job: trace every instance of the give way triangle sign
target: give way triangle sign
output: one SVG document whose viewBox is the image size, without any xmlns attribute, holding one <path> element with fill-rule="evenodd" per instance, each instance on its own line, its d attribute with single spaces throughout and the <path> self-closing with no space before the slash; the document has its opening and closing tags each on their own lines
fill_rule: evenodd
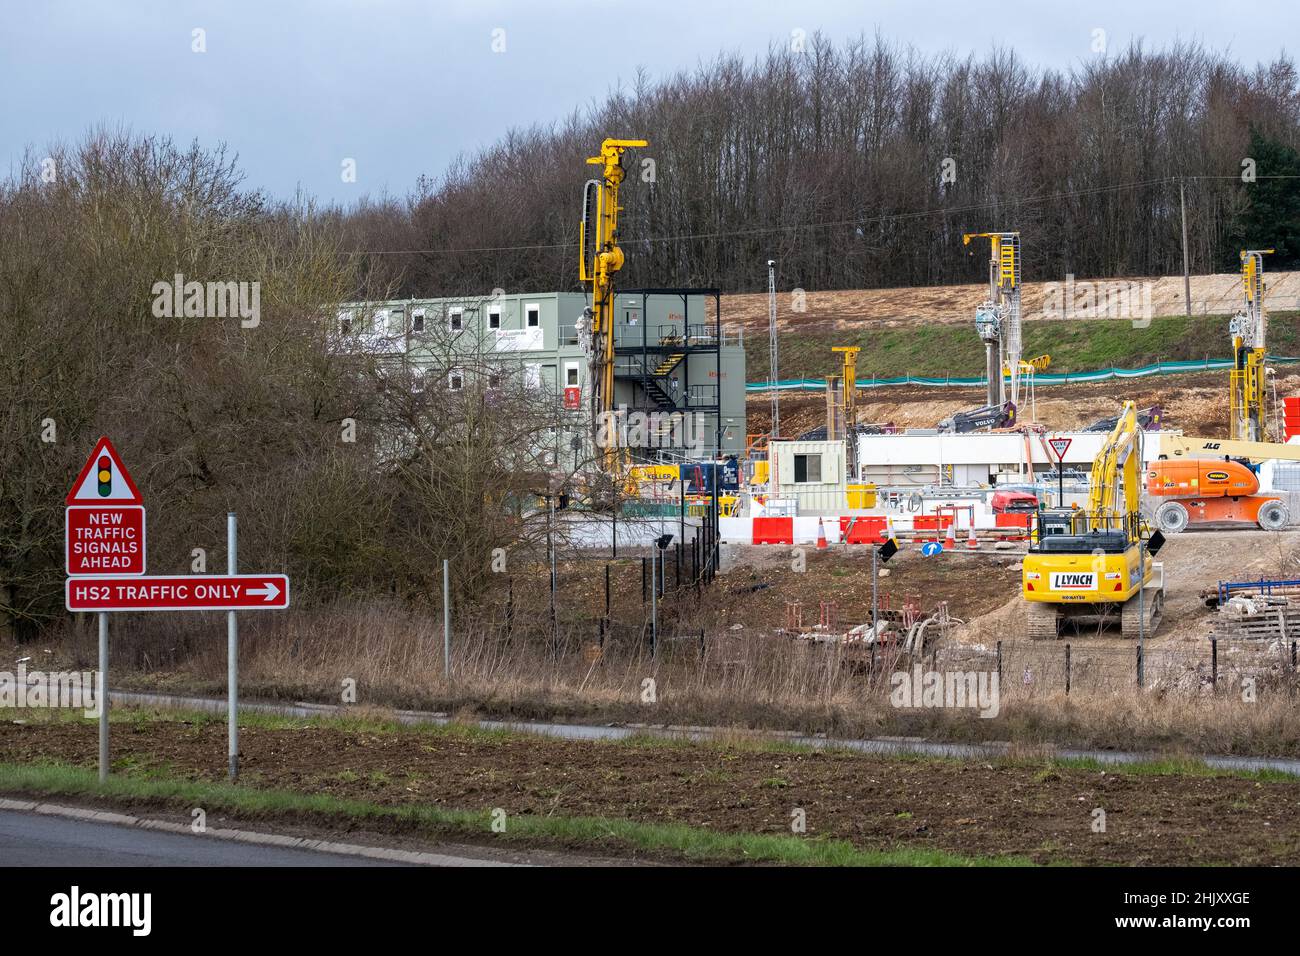
<svg viewBox="0 0 1300 956">
<path fill-rule="evenodd" d="M 66 505 L 82 505 L 108 503 L 143 505 L 142 497 L 131 477 L 123 465 L 119 455 L 107 437 L 101 437 L 81 471 L 65 501 Z"/>
<path fill-rule="evenodd" d="M 1072 442 L 1072 438 L 1051 438 L 1048 442 L 1059 461 L 1063 461 L 1064 456 L 1069 447 Z"/>
</svg>

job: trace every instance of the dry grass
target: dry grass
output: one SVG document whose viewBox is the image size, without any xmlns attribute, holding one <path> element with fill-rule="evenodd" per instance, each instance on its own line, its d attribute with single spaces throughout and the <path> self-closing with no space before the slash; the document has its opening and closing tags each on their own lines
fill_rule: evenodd
<svg viewBox="0 0 1300 956">
<path fill-rule="evenodd" d="M 1028 749 L 1045 745 L 1193 753 L 1300 756 L 1300 712 L 1295 708 L 1295 678 L 1274 656 L 1274 667 L 1255 667 L 1255 700 L 1244 699 L 1239 679 L 1248 671 L 1230 669 L 1222 658 L 1218 693 L 1209 688 L 1204 667 L 1149 657 L 1145 691 L 1134 686 L 1132 651 L 1088 652 L 1085 641 L 1076 642 L 1071 694 L 1064 693 L 1063 644 L 1004 643 L 999 715 L 986 720 L 967 708 L 900 709 L 891 706 L 889 675 L 910 662 L 879 660 L 873 672 L 861 654 L 772 636 L 711 635 L 702 654 L 698 638 L 663 640 L 656 660 L 635 634 L 621 633 L 600 649 L 590 628 L 564 630 L 553 648 L 537 618 L 506 635 L 487 621 L 461 621 L 454 632 L 451 681 L 444 677 L 440 618 L 394 605 L 295 611 L 292 615 L 245 615 L 241 641 L 241 682 L 245 694 L 255 697 L 340 703 L 349 681 L 355 681 L 357 708 L 425 708 L 470 717 L 715 726 L 790 731 L 846 737 L 893 735 L 957 741 L 1006 741 Z M 114 687 L 214 694 L 225 688 L 224 628 L 218 616 L 199 623 L 168 615 L 115 622 L 112 683 Z M 94 666 L 94 633 L 87 627 L 70 631 L 60 643 L 6 649 L 12 657 L 35 654 L 31 667 Z M 991 671 L 997 667 L 993 654 L 953 645 L 925 663 L 926 668 Z M 1091 658 L 1113 659 L 1115 667 L 1089 665 Z"/>
</svg>

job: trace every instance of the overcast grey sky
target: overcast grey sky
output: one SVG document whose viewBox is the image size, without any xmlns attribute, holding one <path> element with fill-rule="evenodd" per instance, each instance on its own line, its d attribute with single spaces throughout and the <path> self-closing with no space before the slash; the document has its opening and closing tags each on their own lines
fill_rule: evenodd
<svg viewBox="0 0 1300 956">
<path fill-rule="evenodd" d="M 555 120 L 632 77 L 638 65 L 657 78 L 725 52 L 759 55 L 770 42 L 788 43 L 792 29 L 819 30 L 837 40 L 875 31 L 924 51 L 987 52 L 995 42 L 1014 47 L 1029 64 L 1067 67 L 1091 56 L 1093 29 L 1104 29 L 1112 52 L 1140 36 L 1151 46 L 1193 38 L 1249 64 L 1272 58 L 1300 31 L 1300 3 L 1269 0 L 1244 4 L 1131 0 L 1078 3 L 1018 2 L 903 2 L 679 0 L 313 0 L 4 0 L 0 17 L 0 165 L 10 171 L 28 145 L 40 150 L 52 140 L 72 140 L 100 122 L 210 145 L 224 141 L 239 155 L 249 183 L 283 198 L 299 187 L 322 199 L 349 202 L 364 194 L 406 194 L 421 173 L 438 174 L 456 154 L 490 143 L 510 127 Z M 340 175 L 344 158 L 356 159 L 357 182 L 345 184 Z M 194 29 L 205 30 L 206 53 L 192 53 Z M 505 52 L 493 53 L 493 30 L 504 30 Z"/>
</svg>

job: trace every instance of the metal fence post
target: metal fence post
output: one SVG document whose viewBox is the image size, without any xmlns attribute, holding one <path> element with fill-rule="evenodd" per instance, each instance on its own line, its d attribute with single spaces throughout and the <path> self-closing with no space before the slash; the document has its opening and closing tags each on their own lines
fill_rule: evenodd
<svg viewBox="0 0 1300 956">
<path fill-rule="evenodd" d="M 505 630 L 507 637 L 511 633 L 513 625 L 514 608 L 513 605 L 513 577 L 507 578 L 507 598 L 505 620 Z"/>
<path fill-rule="evenodd" d="M 605 595 L 604 616 L 601 629 L 601 646 L 603 647 L 606 634 L 609 628 L 611 603 L 610 576 L 610 565 L 606 562 L 604 570 L 604 581 Z"/>
<path fill-rule="evenodd" d="M 1003 652 L 1002 650 L 1003 644 L 1002 640 L 998 640 L 996 644 L 996 654 L 997 672 L 1000 684 L 1003 672 Z"/>
<path fill-rule="evenodd" d="M 1218 664 L 1217 643 L 1217 639 L 1211 637 L 1211 664 L 1212 686 L 1212 691 L 1217 691 Z"/>
<path fill-rule="evenodd" d="M 449 588 L 449 559 L 443 558 L 443 597 L 444 639 L 444 676 L 449 681 L 451 676 L 451 665 L 450 661 L 451 647 L 451 618 Z"/>
<path fill-rule="evenodd" d="M 1065 692 L 1067 696 L 1070 694 L 1071 686 L 1071 671 L 1072 667 L 1071 654 L 1071 645 L 1067 642 L 1065 645 Z"/>
<path fill-rule="evenodd" d="M 651 649 L 652 659 L 657 659 L 657 589 L 655 579 L 655 564 L 652 556 L 650 565 L 651 627 Z"/>
</svg>

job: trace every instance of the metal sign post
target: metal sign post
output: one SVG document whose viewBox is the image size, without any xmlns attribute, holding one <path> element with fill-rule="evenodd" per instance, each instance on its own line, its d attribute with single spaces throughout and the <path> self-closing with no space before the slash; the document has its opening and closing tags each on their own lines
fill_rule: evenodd
<svg viewBox="0 0 1300 956">
<path fill-rule="evenodd" d="M 1058 460 L 1058 507 L 1064 507 L 1063 482 L 1063 461 L 1064 455 L 1072 442 L 1072 438 L 1052 438 L 1048 443 Z"/>
<path fill-rule="evenodd" d="M 99 782 L 106 782 L 109 770 L 109 732 L 108 715 L 109 707 L 108 684 L 108 642 L 109 620 L 107 611 L 98 614 L 98 659 L 100 675 L 100 710 L 98 730 L 99 756 Z"/>
<path fill-rule="evenodd" d="M 238 629 L 237 612 L 232 610 L 228 612 L 227 642 L 228 664 L 228 776 L 231 783 L 236 781 L 238 770 L 238 727 L 237 723 L 238 679 Z M 237 521 L 235 512 L 229 512 L 227 526 L 228 547 L 227 552 L 227 574 L 233 576 L 237 574 Z"/>
<path fill-rule="evenodd" d="M 1145 667 L 1144 647 L 1145 641 L 1145 603 L 1144 599 L 1145 583 L 1146 539 L 1139 538 L 1139 562 L 1138 569 L 1139 589 L 1138 598 L 1139 620 L 1138 649 L 1137 683 L 1140 688 L 1144 687 Z"/>
<path fill-rule="evenodd" d="M 873 641 L 879 644 L 878 617 L 878 580 L 879 576 L 878 563 L 889 561 L 899 550 L 894 537 L 889 537 L 880 546 L 872 546 L 872 609 Z"/>
<path fill-rule="evenodd" d="M 143 575 L 145 571 L 145 511 L 140 493 L 107 436 L 99 439 L 75 480 L 65 499 L 65 567 L 70 585 L 73 578 L 85 581 L 112 572 L 128 575 Z M 109 619 L 107 611 L 98 612 L 98 655 L 100 711 L 98 721 L 98 773 L 100 782 L 107 782 L 110 767 L 109 694 L 108 689 Z"/>
<path fill-rule="evenodd" d="M 872 559 L 872 628 L 873 642 L 879 645 L 878 618 L 878 549 L 874 544 L 871 549 Z"/>
</svg>

